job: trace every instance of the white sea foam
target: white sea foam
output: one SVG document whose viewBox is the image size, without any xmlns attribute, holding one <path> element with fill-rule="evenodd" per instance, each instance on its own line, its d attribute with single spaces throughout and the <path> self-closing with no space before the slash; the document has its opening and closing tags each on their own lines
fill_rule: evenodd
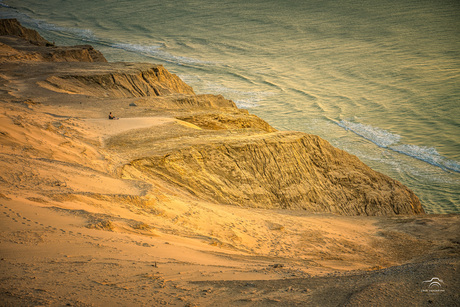
<svg viewBox="0 0 460 307">
<path fill-rule="evenodd" d="M 224 85 L 213 82 L 208 81 L 204 81 L 199 87 L 201 87 L 202 91 L 215 94 L 221 94 L 227 98 L 233 100 L 238 107 L 243 108 L 255 108 L 259 106 L 261 102 L 265 100 L 269 97 L 275 95 L 273 92 L 267 91 L 246 91 L 224 86 Z"/>
<path fill-rule="evenodd" d="M 380 147 L 386 148 L 390 145 L 397 143 L 400 141 L 401 136 L 394 134 L 382 129 L 368 125 L 357 123 L 352 122 L 345 120 L 340 121 L 335 123 L 344 129 L 349 130 L 362 137 L 374 143 Z"/>
<path fill-rule="evenodd" d="M 8 5 L 3 3 L 3 0 L 0 0 L 0 6 L 3 7 L 8 8 L 12 8 L 12 7 Z"/>
<path fill-rule="evenodd" d="M 76 36 L 84 41 L 92 42 L 96 42 L 99 40 L 98 39 L 91 30 L 88 29 L 70 28 L 58 26 L 51 24 L 45 23 L 41 23 L 40 25 L 39 23 L 39 28 L 43 28 L 50 31 L 62 32 L 71 34 L 75 36 Z"/>
<path fill-rule="evenodd" d="M 249 109 L 254 108 L 259 106 L 260 105 L 256 102 L 251 100 L 252 99 L 249 99 L 245 100 L 236 100 L 234 101 L 238 108 L 247 109 Z"/>
<path fill-rule="evenodd" d="M 4 19 L 8 19 L 13 18 L 17 19 L 24 25 L 29 25 L 31 24 L 26 22 L 32 19 L 27 15 L 19 11 L 13 7 L 5 4 L 0 0 L 0 8 L 5 8 L 9 10 L 0 10 L 0 18 Z"/>
<path fill-rule="evenodd" d="M 437 166 L 445 170 L 450 170 L 456 172 L 460 172 L 460 163 L 453 160 L 448 159 L 439 154 L 435 148 L 431 147 L 418 146 L 414 145 L 406 144 L 401 144 L 403 145 L 391 146 L 390 149 L 392 150 L 415 158 L 426 162 L 435 166 Z"/>
<path fill-rule="evenodd" d="M 111 47 L 128 51 L 133 52 L 144 54 L 149 54 L 154 55 L 158 54 L 161 47 L 160 45 L 152 45 L 148 46 L 136 44 L 118 43 L 117 44 L 113 44 Z"/>
<path fill-rule="evenodd" d="M 31 18 L 28 22 L 34 24 L 36 28 L 46 30 L 44 31 L 57 32 L 63 34 L 69 34 L 81 40 L 91 42 L 96 42 L 99 40 L 91 30 L 89 29 L 74 28 L 61 26 L 43 21 Z"/>
<path fill-rule="evenodd" d="M 140 54 L 144 56 L 156 58 L 162 60 L 166 62 L 170 62 L 177 65 L 200 65 L 215 64 L 215 62 L 206 61 L 193 58 L 189 57 L 180 56 L 176 56 L 164 50 L 165 46 L 163 45 L 147 45 L 124 43 L 115 43 L 110 46 L 113 48 L 121 49 L 123 50 Z"/>
<path fill-rule="evenodd" d="M 195 90 L 201 93 L 207 93 L 219 95 L 220 94 L 224 96 L 225 98 L 233 100 L 238 107 L 246 109 L 258 107 L 260 102 L 268 97 L 269 97 L 275 94 L 273 92 L 265 91 L 246 91 L 238 90 L 224 86 L 215 82 L 208 81 L 203 79 L 203 77 L 196 75 L 190 75 L 180 74 L 179 77 L 188 84 L 192 86 Z"/>
<path fill-rule="evenodd" d="M 23 26 L 31 27 L 37 30 L 43 30 L 51 32 L 55 32 L 66 35 L 69 35 L 79 40 L 90 42 L 98 42 L 99 40 L 94 34 L 91 30 L 87 29 L 74 28 L 61 26 L 44 21 L 38 19 L 32 18 L 26 14 L 17 11 L 12 7 L 2 3 L 2 1 L 0 0 L 0 6 L 11 9 L 2 13 L 2 18 L 15 18 L 19 20 Z"/>
<path fill-rule="evenodd" d="M 448 170 L 456 172 L 460 172 L 460 163 L 442 156 L 437 151 L 434 147 L 419 146 L 410 144 L 403 144 L 395 145 L 400 141 L 401 137 L 400 135 L 394 134 L 383 129 L 369 125 L 343 120 L 335 123 L 345 129 L 351 131 L 360 136 L 372 142 L 378 146 L 384 148 L 412 157 L 443 169 L 444 170 Z"/>
</svg>

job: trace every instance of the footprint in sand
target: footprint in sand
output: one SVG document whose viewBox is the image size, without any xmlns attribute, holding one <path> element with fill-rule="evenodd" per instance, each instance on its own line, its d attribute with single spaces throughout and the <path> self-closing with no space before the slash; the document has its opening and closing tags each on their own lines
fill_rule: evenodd
<svg viewBox="0 0 460 307">
<path fill-rule="evenodd" d="M 34 226 L 34 224 L 43 227 L 48 230 L 53 231 L 58 231 L 58 228 L 49 225 L 45 226 L 44 224 L 37 221 L 34 221 L 16 212 L 12 209 L 0 203 L 0 207 L 4 207 L 6 211 L 3 211 L 3 213 L 6 217 L 10 218 L 15 222 L 20 222 L 24 225 L 26 225 L 30 227 Z M 76 235 L 71 231 L 67 231 L 63 229 L 59 229 L 63 234 L 67 233 L 71 235 Z M 93 237 L 88 236 L 88 238 L 95 240 L 95 238 Z M 80 232 L 79 235 L 83 235 Z"/>
</svg>

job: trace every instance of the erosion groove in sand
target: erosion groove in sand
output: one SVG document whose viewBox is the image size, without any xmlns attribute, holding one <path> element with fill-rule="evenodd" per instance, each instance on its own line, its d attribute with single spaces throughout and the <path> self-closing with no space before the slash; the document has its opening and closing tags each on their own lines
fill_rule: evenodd
<svg viewBox="0 0 460 307">
<path fill-rule="evenodd" d="M 15 21 L 1 21 L 0 44 L 0 157 L 0 255 L 1 266 L 0 305 L 73 305 L 77 306 L 142 305 L 204 306 L 227 305 L 275 306 L 316 305 L 377 305 L 382 302 L 421 305 L 425 304 L 454 305 L 459 301 L 458 255 L 460 251 L 458 215 L 425 215 L 416 195 L 400 183 L 370 169 L 355 157 L 335 148 L 318 137 L 302 133 L 277 131 L 261 119 L 237 108 L 233 102 L 221 96 L 194 94 L 191 88 L 164 68 L 150 64 L 108 63 L 89 46 L 57 47 L 23 28 Z M 435 297 L 420 294 L 422 281 L 437 276 L 444 278 L 446 293 Z M 120 120 L 107 120 L 108 112 L 113 112 Z"/>
</svg>

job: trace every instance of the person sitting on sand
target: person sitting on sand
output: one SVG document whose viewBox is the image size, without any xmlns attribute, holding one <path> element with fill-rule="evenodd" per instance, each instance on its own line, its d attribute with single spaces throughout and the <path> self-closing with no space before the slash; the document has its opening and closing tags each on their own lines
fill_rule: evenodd
<svg viewBox="0 0 460 307">
<path fill-rule="evenodd" d="M 113 114 L 112 116 L 112 112 L 110 112 L 108 117 L 110 121 L 111 120 L 117 119 Z"/>
</svg>

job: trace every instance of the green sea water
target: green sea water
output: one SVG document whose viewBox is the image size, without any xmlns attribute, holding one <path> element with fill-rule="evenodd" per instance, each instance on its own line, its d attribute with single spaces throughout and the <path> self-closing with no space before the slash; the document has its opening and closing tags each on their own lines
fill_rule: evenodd
<svg viewBox="0 0 460 307">
<path fill-rule="evenodd" d="M 458 1 L 389 0 L 351 1 L 282 1 L 236 0 L 223 2 L 199 0 L 166 1 L 148 0 L 131 1 L 121 0 L 83 0 L 79 1 L 53 0 L 42 2 L 27 0 L 0 0 L 0 18 L 15 17 L 26 26 L 36 29 L 46 38 L 59 44 L 91 44 L 102 52 L 111 61 L 137 61 L 164 64 L 167 69 L 177 74 L 194 88 L 196 92 L 222 94 L 281 130 L 296 130 L 319 135 L 338 147 L 356 155 L 371 167 L 404 183 L 418 195 L 426 211 L 432 213 L 460 213 L 460 5 Z"/>
</svg>

